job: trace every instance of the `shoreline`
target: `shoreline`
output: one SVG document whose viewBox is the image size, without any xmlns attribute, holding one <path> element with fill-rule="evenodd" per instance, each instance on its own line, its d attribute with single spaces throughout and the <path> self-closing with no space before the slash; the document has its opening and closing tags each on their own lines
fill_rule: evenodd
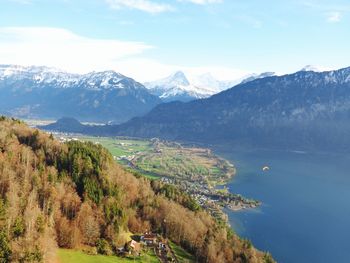
<svg viewBox="0 0 350 263">
<path fill-rule="evenodd" d="M 177 149 L 181 152 L 184 150 L 194 151 L 199 149 L 204 156 L 209 160 L 214 161 L 211 167 L 220 170 L 219 175 L 196 175 L 195 178 L 188 178 L 175 175 L 169 177 L 170 171 L 161 174 L 153 171 L 148 171 L 143 169 L 137 164 L 138 158 L 142 158 L 147 153 L 139 152 L 135 155 L 127 156 L 116 156 L 110 151 L 115 161 L 125 169 L 134 171 L 140 173 L 146 177 L 151 174 L 159 178 L 162 182 L 170 184 L 175 186 L 189 195 L 205 210 L 219 218 L 228 218 L 223 210 L 228 209 L 235 212 L 248 209 L 254 209 L 261 205 L 259 201 L 246 198 L 238 194 L 230 193 L 227 187 L 237 174 L 237 168 L 227 159 L 215 153 L 215 148 L 210 148 L 197 145 L 184 145 L 180 143 L 171 141 L 165 141 L 157 139 L 149 140 L 136 138 L 136 140 L 150 143 L 150 149 L 158 151 L 162 154 L 160 144 L 164 147 L 173 147 Z M 61 133 L 54 133 L 61 141 L 74 140 L 93 141 L 98 144 L 101 139 L 119 140 L 124 141 L 133 140 L 133 138 L 99 137 L 77 134 Z"/>
</svg>

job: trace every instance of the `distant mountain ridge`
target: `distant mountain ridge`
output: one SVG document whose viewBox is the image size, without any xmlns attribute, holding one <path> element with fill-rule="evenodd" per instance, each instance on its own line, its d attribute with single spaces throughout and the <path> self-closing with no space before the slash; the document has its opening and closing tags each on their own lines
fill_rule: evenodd
<svg viewBox="0 0 350 263">
<path fill-rule="evenodd" d="M 256 79 L 274 75 L 276 73 L 270 72 L 259 74 L 252 74 L 235 80 L 227 81 L 217 80 L 211 73 L 207 73 L 197 76 L 193 76 L 189 80 L 183 71 L 178 71 L 168 76 L 168 77 L 151 82 L 144 83 L 145 87 L 149 89 L 150 93 L 159 97 L 165 102 L 179 101 L 186 102 L 193 100 L 206 98 L 233 87 L 242 82 L 248 82 Z"/>
<path fill-rule="evenodd" d="M 242 84 L 258 79 L 269 77 L 275 76 L 276 75 L 275 72 L 263 72 L 265 73 L 257 74 L 253 74 L 250 76 L 242 80 L 240 84 Z"/>
<path fill-rule="evenodd" d="M 135 118 L 121 125 L 100 127 L 92 131 L 96 134 L 124 135 L 139 137 L 157 137 L 168 139 L 209 143 L 223 143 L 229 145 L 247 145 L 255 147 L 261 147 L 293 150 L 300 149 L 334 150 L 349 151 L 350 145 L 350 67 L 338 70 L 325 72 L 301 71 L 288 75 L 267 77 L 244 83 L 206 99 L 192 101 L 187 103 L 177 102 L 162 104 L 156 107 L 149 113 L 142 117 Z"/>
<path fill-rule="evenodd" d="M 144 84 L 149 90 L 152 94 L 157 96 L 165 102 L 174 101 L 178 100 L 181 101 L 190 101 L 195 99 L 199 99 L 209 97 L 216 92 L 212 90 L 207 88 L 202 88 L 194 85 L 190 83 L 188 79 L 182 71 L 178 71 L 173 74 L 167 77 L 153 82 L 148 82 Z"/>
<path fill-rule="evenodd" d="M 62 116 L 68 116 L 78 118 L 82 120 L 100 122 L 106 122 L 110 121 L 118 123 L 126 121 L 133 117 L 143 115 L 149 111 L 155 106 L 162 102 L 159 98 L 149 93 L 147 89 L 140 83 L 119 73 L 113 71 L 95 72 L 81 75 L 64 72 L 53 68 L 33 66 L 29 67 L 10 65 L 0 65 L 0 99 L 2 102 L 0 105 L 0 112 L 9 115 L 28 118 L 52 118 L 56 119 Z"/>
<path fill-rule="evenodd" d="M 302 71 L 288 75 L 267 77 L 241 84 L 204 100 L 180 104 L 169 103 L 160 105 L 142 118 L 136 118 L 120 126 L 115 130 L 120 134 L 127 134 L 131 136 L 152 137 L 158 137 L 170 139 L 198 141 L 203 142 L 222 142 L 243 143 L 264 147 L 276 146 L 287 148 L 312 148 L 316 147 L 324 149 L 335 147 L 349 147 L 350 125 L 350 67 L 339 70 L 326 72 Z"/>
</svg>

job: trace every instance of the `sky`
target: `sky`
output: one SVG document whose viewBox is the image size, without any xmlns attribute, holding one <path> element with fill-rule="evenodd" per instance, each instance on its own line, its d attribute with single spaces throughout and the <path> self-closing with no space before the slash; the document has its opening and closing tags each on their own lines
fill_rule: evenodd
<svg viewBox="0 0 350 263">
<path fill-rule="evenodd" d="M 280 74 L 296 72 L 306 65 L 314 65 L 326 70 L 350 66 L 350 0 L 172 0 L 0 0 L 0 64 L 39 65 L 51 66 L 71 72 L 84 73 L 91 71 L 114 70 L 143 82 L 162 78 L 175 71 L 181 70 L 190 75 L 198 75 L 208 73 L 221 80 L 233 80 L 249 74 L 270 71 Z"/>
</svg>

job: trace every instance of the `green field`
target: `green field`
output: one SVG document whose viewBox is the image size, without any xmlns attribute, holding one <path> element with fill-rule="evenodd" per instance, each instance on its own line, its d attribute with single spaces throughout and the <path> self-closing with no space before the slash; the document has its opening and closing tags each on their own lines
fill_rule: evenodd
<svg viewBox="0 0 350 263">
<path fill-rule="evenodd" d="M 136 171 L 145 176 L 154 179 L 161 177 L 176 178 L 181 180 L 194 181 L 206 181 L 210 184 L 220 184 L 224 183 L 234 175 L 235 171 L 234 167 L 225 160 L 220 158 L 215 155 L 208 149 L 196 147 L 185 147 L 177 143 L 155 140 L 141 140 L 99 137 L 82 137 L 82 139 L 99 143 L 103 146 L 108 149 L 117 161 L 128 169 Z"/>
<path fill-rule="evenodd" d="M 128 156 L 141 152 L 149 152 L 152 150 L 151 143 L 150 141 L 144 140 L 136 140 L 118 139 L 103 137 L 83 137 L 84 140 L 87 140 L 99 143 L 110 151 L 112 155 L 117 157 L 124 156 Z"/>
<path fill-rule="evenodd" d="M 174 252 L 176 257 L 180 263 L 194 263 L 195 261 L 195 260 L 194 256 L 189 253 L 183 249 L 179 246 L 172 242 L 170 242 L 170 246 L 171 248 Z"/>
<path fill-rule="evenodd" d="M 146 254 L 142 253 L 141 257 L 131 257 L 133 256 L 123 258 L 114 256 L 92 255 L 88 255 L 80 251 L 75 250 L 63 249 L 58 249 L 58 255 L 59 263 L 82 263 L 80 262 L 89 263 L 121 263 L 134 262 L 155 263 L 159 263 L 159 261 L 155 255 L 151 251 Z"/>
</svg>

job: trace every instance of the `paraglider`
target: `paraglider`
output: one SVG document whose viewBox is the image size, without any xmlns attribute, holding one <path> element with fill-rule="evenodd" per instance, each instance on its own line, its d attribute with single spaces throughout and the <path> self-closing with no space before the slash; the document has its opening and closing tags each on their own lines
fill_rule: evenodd
<svg viewBox="0 0 350 263">
<path fill-rule="evenodd" d="M 265 166 L 262 168 L 263 172 L 266 172 L 270 170 L 270 167 L 269 166 Z"/>
</svg>

